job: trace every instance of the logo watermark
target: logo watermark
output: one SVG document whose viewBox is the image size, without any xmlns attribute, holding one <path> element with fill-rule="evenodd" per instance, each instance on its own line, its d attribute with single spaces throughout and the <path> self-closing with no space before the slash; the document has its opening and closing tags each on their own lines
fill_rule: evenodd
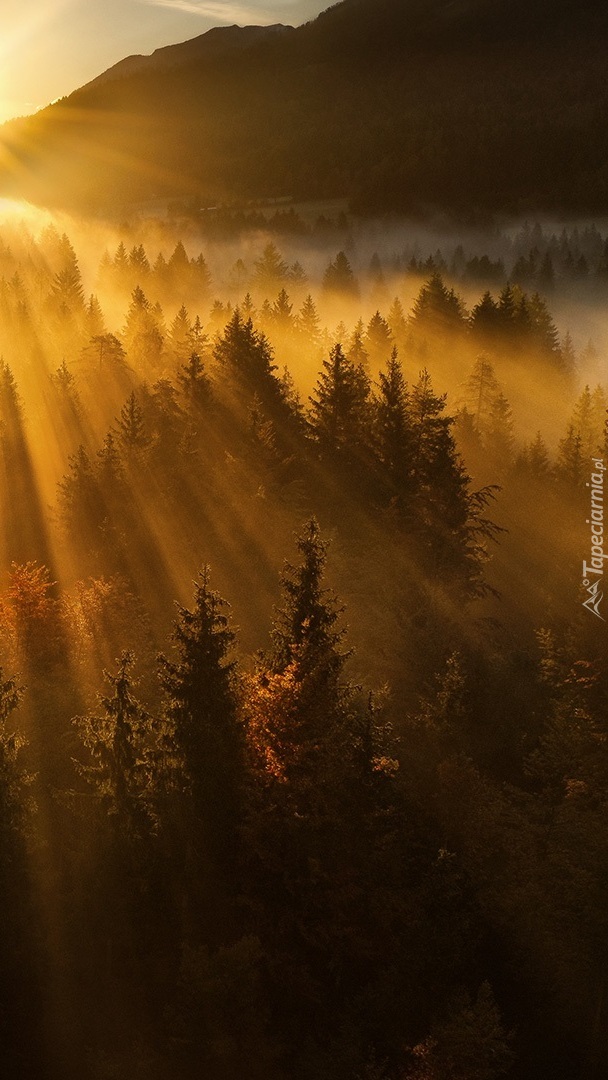
<svg viewBox="0 0 608 1080">
<path fill-rule="evenodd" d="M 591 555 L 589 563 L 583 560 L 582 585 L 588 595 L 582 605 L 603 621 L 606 621 L 600 611 L 600 605 L 603 599 L 604 575 L 604 564 L 608 556 L 604 551 L 604 481 L 606 466 L 602 458 L 592 458 L 593 471 L 590 482 L 586 485 L 590 490 L 591 517 L 585 523 L 591 526 Z"/>
</svg>

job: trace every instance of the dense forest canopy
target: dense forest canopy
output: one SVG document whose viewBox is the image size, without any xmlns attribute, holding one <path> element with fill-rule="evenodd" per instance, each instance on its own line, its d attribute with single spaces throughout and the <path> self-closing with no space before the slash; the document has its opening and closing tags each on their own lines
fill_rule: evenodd
<svg viewBox="0 0 608 1080">
<path fill-rule="evenodd" d="M 399 235 L 374 251 L 374 228 L 278 210 L 269 218 L 216 214 L 203 226 L 185 210 L 181 222 L 134 222 L 117 230 L 66 219 L 3 220 L 0 230 L 0 832 L 0 895 L 5 929 L 0 946 L 0 1048 L 8 1076 L 96 1078 L 315 1080 L 586 1080 L 604 1075 L 608 1064 L 605 981 L 608 772 L 608 680 L 603 598 L 585 610 L 581 566 L 593 557 L 588 521 L 597 512 L 607 453 L 607 394 L 601 312 L 607 286 L 607 238 L 592 226 L 554 232 L 537 224 L 460 242 Z"/>
</svg>

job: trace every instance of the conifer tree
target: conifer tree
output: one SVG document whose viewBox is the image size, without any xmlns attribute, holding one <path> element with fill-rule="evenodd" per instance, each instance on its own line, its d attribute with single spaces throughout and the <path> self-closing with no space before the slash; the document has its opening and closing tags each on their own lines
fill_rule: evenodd
<svg viewBox="0 0 608 1080">
<path fill-rule="evenodd" d="M 292 314 L 293 306 L 290 301 L 287 291 L 283 287 L 272 307 L 272 320 L 274 325 L 278 331 L 284 334 L 288 332 L 292 327 L 293 323 L 293 318 Z"/>
<path fill-rule="evenodd" d="M 320 348 L 321 332 L 320 322 L 316 306 L 311 295 L 308 294 L 296 318 L 296 325 L 298 332 L 304 340 L 304 347 L 314 353 Z"/>
<path fill-rule="evenodd" d="M 452 289 L 447 288 L 440 273 L 436 271 L 422 287 L 416 299 L 410 318 L 410 323 L 415 332 L 424 335 L 444 339 L 462 331 L 465 326 L 465 315 L 462 302 Z"/>
<path fill-rule="evenodd" d="M 122 288 L 126 287 L 130 279 L 129 264 L 128 256 L 124 242 L 121 240 L 116 250 L 113 263 L 116 280 L 119 287 Z"/>
<path fill-rule="evenodd" d="M 69 472 L 59 481 L 58 488 L 59 506 L 62 522 L 69 535 L 79 536 L 86 539 L 95 548 L 96 534 L 102 519 L 102 504 L 98 487 L 91 461 L 84 447 L 81 445 L 76 453 L 69 458 Z"/>
<path fill-rule="evenodd" d="M 171 324 L 168 336 L 168 345 L 174 359 L 179 363 L 184 364 L 193 351 L 194 343 L 192 324 L 185 306 L 183 303 Z"/>
<path fill-rule="evenodd" d="M 515 466 L 516 474 L 521 475 L 541 483 L 547 479 L 551 470 L 548 450 L 545 442 L 540 432 L 537 433 L 533 441 L 524 447 L 516 459 Z"/>
<path fill-rule="evenodd" d="M 112 692 L 99 698 L 100 712 L 75 717 L 74 722 L 81 740 L 91 757 L 91 763 L 78 763 L 78 772 L 93 789 L 102 811 L 110 817 L 117 836 L 129 843 L 144 837 L 151 828 L 149 800 L 149 766 L 147 758 L 150 745 L 151 723 L 149 715 L 134 696 L 133 666 L 136 660 L 131 652 L 125 650 L 120 657 L 116 674 L 103 672 Z"/>
<path fill-rule="evenodd" d="M 358 319 L 350 339 L 347 354 L 347 359 L 356 366 L 367 370 L 369 363 L 370 357 L 365 345 L 364 337 L 365 335 L 365 327 L 362 319 Z"/>
<path fill-rule="evenodd" d="M 481 354 L 476 360 L 474 367 L 465 385 L 464 397 L 468 410 L 475 419 L 477 431 L 484 435 L 486 434 L 490 423 L 490 418 L 495 400 L 501 390 L 492 365 L 485 354 Z"/>
<path fill-rule="evenodd" d="M 163 337 L 158 312 L 154 310 L 141 288 L 137 286 L 133 292 L 122 337 L 130 362 L 134 365 L 146 371 L 158 367 L 163 346 Z"/>
<path fill-rule="evenodd" d="M 211 293 L 212 287 L 212 278 L 205 259 L 201 252 L 196 259 L 191 260 L 193 290 L 199 302 L 207 301 Z"/>
<path fill-rule="evenodd" d="M 494 344 L 501 320 L 499 307 L 489 291 L 486 291 L 479 302 L 472 308 L 469 324 L 472 334 L 484 344 L 488 345 Z"/>
<path fill-rule="evenodd" d="M 514 446 L 512 410 L 506 397 L 501 391 L 495 397 L 492 403 L 489 419 L 486 441 L 486 452 L 494 470 L 495 478 L 500 478 L 508 471 L 512 463 Z"/>
<path fill-rule="evenodd" d="M 97 476 L 100 487 L 106 500 L 110 500 L 116 503 L 120 497 L 125 494 L 125 479 L 123 466 L 115 435 L 111 430 L 105 436 L 102 446 L 97 453 Z"/>
<path fill-rule="evenodd" d="M 360 294 L 359 286 L 345 252 L 340 251 L 334 260 L 330 262 L 323 276 L 322 285 L 323 292 L 328 295 L 340 296 L 354 299 L 358 299 Z"/>
<path fill-rule="evenodd" d="M 393 339 L 389 325 L 377 309 L 368 324 L 364 342 L 372 363 L 376 365 L 382 363 L 386 363 L 390 355 L 393 344 Z"/>
<path fill-rule="evenodd" d="M 217 871 L 226 865 L 226 857 L 234 856 L 237 844 L 237 828 L 242 796 L 243 770 L 242 732 L 238 716 L 239 685 L 236 663 L 232 655 L 235 637 L 231 628 L 227 603 L 210 587 L 210 571 L 206 566 L 196 580 L 192 610 L 179 606 L 173 634 L 174 658 L 160 657 L 160 682 L 165 695 L 165 714 L 186 787 L 190 793 L 204 854 L 210 856 Z"/>
<path fill-rule="evenodd" d="M 93 339 L 106 334 L 107 330 L 101 306 L 96 295 L 91 294 L 85 312 L 85 332 L 88 339 Z"/>
<path fill-rule="evenodd" d="M 298 566 L 286 562 L 281 579 L 285 604 L 277 613 L 272 633 L 273 646 L 272 665 L 274 671 L 284 671 L 296 657 L 318 659 L 323 653 L 332 668 L 340 669 L 345 658 L 338 647 L 344 633 L 335 627 L 342 609 L 337 608 L 335 596 L 323 584 L 329 542 L 322 540 L 317 519 L 311 519 L 297 539 L 297 547 L 302 559 Z"/>
<path fill-rule="evenodd" d="M 280 381 L 275 374 L 277 369 L 274 363 L 273 350 L 265 334 L 255 329 L 251 318 L 244 320 L 238 307 L 225 328 L 223 335 L 217 341 L 214 351 L 214 359 L 224 370 L 224 382 L 226 375 L 231 377 L 233 384 L 241 394 L 245 393 L 249 399 L 252 394 L 257 394 L 266 409 L 273 414 L 273 419 L 287 418 L 288 410 L 282 393 Z"/>
<path fill-rule="evenodd" d="M 270 242 L 265 247 L 261 258 L 256 261 L 253 284 L 260 294 L 266 297 L 276 292 L 283 282 L 287 280 L 289 270 L 274 242 Z"/>
<path fill-rule="evenodd" d="M 401 301 L 396 296 L 388 313 L 387 322 L 393 339 L 397 348 L 401 351 L 406 347 L 408 336 L 407 324 L 403 307 Z"/>
<path fill-rule="evenodd" d="M 369 381 L 363 369 L 358 367 L 345 357 L 341 345 L 337 344 L 331 351 L 329 359 L 325 361 L 312 398 L 309 423 L 315 439 L 323 449 L 330 453 L 340 453 L 348 457 L 359 453 L 365 441 L 368 416 Z"/>
<path fill-rule="evenodd" d="M 129 254 L 129 266 L 136 285 L 140 285 L 146 280 L 150 273 L 150 266 L 143 243 L 138 245 L 134 245 Z"/>
<path fill-rule="evenodd" d="M 555 467 L 555 474 L 559 482 L 569 488 L 579 488 L 582 484 L 587 463 L 584 460 L 581 435 L 575 430 L 574 426 L 570 425 L 564 438 L 561 439 L 558 445 L 558 452 Z"/>
<path fill-rule="evenodd" d="M 411 434 L 408 413 L 408 392 L 401 365 L 398 359 L 396 347 L 394 348 L 385 370 L 379 373 L 378 391 L 375 397 L 375 411 L 374 438 L 376 450 L 392 481 L 403 491 L 407 490 L 410 466 L 411 442 Z"/>
<path fill-rule="evenodd" d="M 439 397 L 434 392 L 429 374 L 425 369 L 411 389 L 409 400 L 409 419 L 412 436 L 411 474 L 416 493 L 415 506 L 431 565 L 436 571 L 446 573 L 456 585 L 474 593 L 481 587 L 481 568 L 484 556 L 483 541 L 496 537 L 498 530 L 483 514 L 493 495 L 493 488 L 485 487 L 476 492 L 469 492 L 470 479 L 458 454 L 452 432 L 453 418 L 445 415 L 446 395 Z"/>
<path fill-rule="evenodd" d="M 199 410 L 208 404 L 212 394 L 211 381 L 206 373 L 205 366 L 198 352 L 192 351 L 186 363 L 181 366 L 177 377 L 180 388 L 191 408 Z"/>
<path fill-rule="evenodd" d="M 122 408 L 117 422 L 117 437 L 119 442 L 129 454 L 137 456 L 142 454 L 150 444 L 150 438 L 146 430 L 146 426 L 143 412 L 136 395 L 133 391 Z"/>
</svg>

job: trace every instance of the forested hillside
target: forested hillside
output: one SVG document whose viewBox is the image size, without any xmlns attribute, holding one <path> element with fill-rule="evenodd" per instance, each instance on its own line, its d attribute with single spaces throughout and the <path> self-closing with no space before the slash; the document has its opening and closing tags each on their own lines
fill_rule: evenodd
<svg viewBox="0 0 608 1080">
<path fill-rule="evenodd" d="M 344 0 L 305 26 L 274 32 L 224 28 L 145 58 L 133 57 L 31 118 L 12 122 L 1 129 L 0 191 L 41 204 L 115 213 L 144 199 L 192 196 L 203 207 L 227 202 L 276 197 L 348 199 L 359 212 L 429 213 L 439 209 L 465 216 L 512 211 L 605 212 L 608 189 L 605 92 L 606 10 L 597 0 L 469 3 Z"/>
<path fill-rule="evenodd" d="M 608 767 L 605 609 L 585 610 L 580 565 L 590 554 L 588 483 L 603 488 L 608 390 L 596 349 L 555 320 L 551 307 L 569 273 L 588 299 L 604 290 L 605 237 L 593 230 L 550 239 L 539 228 L 520 237 L 514 278 L 494 255 L 413 256 L 361 266 L 341 250 L 328 251 L 310 267 L 310 236 L 289 261 L 268 236 L 247 240 L 237 261 L 150 226 L 130 226 L 104 244 L 56 229 L 4 223 L 0 237 L 0 500 L 0 899 L 5 930 L 0 947 L 0 1048 L 9 1077 L 296 1080 L 590 1080 L 608 1067 L 605 989 Z"/>
</svg>

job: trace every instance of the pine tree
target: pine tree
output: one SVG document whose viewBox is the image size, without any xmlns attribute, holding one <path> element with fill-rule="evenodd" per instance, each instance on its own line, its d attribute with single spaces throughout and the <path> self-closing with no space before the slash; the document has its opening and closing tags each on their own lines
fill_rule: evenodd
<svg viewBox="0 0 608 1080">
<path fill-rule="evenodd" d="M 74 262 L 67 265 L 55 275 L 52 285 L 51 298 L 54 309 L 63 318 L 74 318 L 83 317 L 85 309 L 84 295 L 81 276 L 76 259 Z"/>
<path fill-rule="evenodd" d="M 189 791 L 203 849 L 202 854 L 210 857 L 216 871 L 226 866 L 226 859 L 234 856 L 237 845 L 237 829 L 243 793 L 243 752 L 242 731 L 238 719 L 239 682 L 236 663 L 232 656 L 235 639 L 230 623 L 227 604 L 210 586 L 210 571 L 206 566 L 200 574 L 195 584 L 193 609 L 179 606 L 173 634 L 175 658 L 160 657 L 160 682 L 165 695 L 164 711 L 186 786 Z"/>
<path fill-rule="evenodd" d="M 150 265 L 143 244 L 140 244 L 133 247 L 129 255 L 129 264 L 137 284 L 139 284 L 147 278 L 150 272 Z"/>
<path fill-rule="evenodd" d="M 393 344 L 393 339 L 389 325 L 377 310 L 368 324 L 365 339 L 365 346 L 369 354 L 372 364 L 377 365 L 381 363 L 386 363 L 390 355 Z"/>
<path fill-rule="evenodd" d="M 458 454 L 452 432 L 453 418 L 445 415 L 446 396 L 437 396 L 434 392 L 429 374 L 425 369 L 411 389 L 408 412 L 412 438 L 411 473 L 416 492 L 415 507 L 431 567 L 437 572 L 445 573 L 455 585 L 475 594 L 482 587 L 481 576 L 485 541 L 494 538 L 499 530 L 485 517 L 485 510 L 493 495 L 491 486 L 469 493 L 470 479 Z"/>
<path fill-rule="evenodd" d="M 408 336 L 407 324 L 403 307 L 398 297 L 395 297 L 392 305 L 389 311 L 387 320 L 391 335 L 399 351 L 403 350 L 407 344 Z"/>
<path fill-rule="evenodd" d="M 97 296 L 91 294 L 85 312 L 85 332 L 88 339 L 94 339 L 106 334 L 107 330 L 102 310 Z"/>
<path fill-rule="evenodd" d="M 193 351 L 193 329 L 192 324 L 185 306 L 183 303 L 171 324 L 168 336 L 168 345 L 173 358 L 179 363 L 184 364 Z"/>
<path fill-rule="evenodd" d="M 374 440 L 377 453 L 390 478 L 402 492 L 408 488 L 411 448 L 411 434 L 408 413 L 408 398 L 407 387 L 397 353 L 394 347 L 385 371 L 379 374 L 378 392 L 375 398 Z"/>
<path fill-rule="evenodd" d="M 205 259 L 201 252 L 196 259 L 191 261 L 191 273 L 193 290 L 199 302 L 207 301 L 212 292 L 212 278 Z"/>
<path fill-rule="evenodd" d="M 447 288 L 440 273 L 435 272 L 419 291 L 410 318 L 410 324 L 416 333 L 444 340 L 462 331 L 466 324 L 463 304 L 452 289 Z"/>
<path fill-rule="evenodd" d="M 58 483 L 58 497 L 61 520 L 68 534 L 85 539 L 94 547 L 97 539 L 96 533 L 103 517 L 103 506 L 91 461 L 82 444 L 75 455 L 69 457 L 69 471 Z"/>
<path fill-rule="evenodd" d="M 75 377 L 64 360 L 59 368 L 50 377 L 58 395 L 60 408 L 64 414 L 68 422 L 81 419 L 82 413 L 82 407 Z"/>
<path fill-rule="evenodd" d="M 466 404 L 469 411 L 475 419 L 477 431 L 483 435 L 487 433 L 494 403 L 501 390 L 492 365 L 485 354 L 481 354 L 477 358 L 473 369 L 466 383 L 464 395 Z"/>
<path fill-rule="evenodd" d="M 304 342 L 304 347 L 314 353 L 319 350 L 321 339 L 321 331 L 320 322 L 316 306 L 311 295 L 308 294 L 296 318 L 296 327 Z"/>
<path fill-rule="evenodd" d="M 341 1017 L 349 1017 L 349 1004 L 379 973 L 382 955 L 395 949 L 395 913 L 402 894 L 401 859 L 393 840 L 404 833 L 393 783 L 398 764 L 388 757 L 377 706 L 370 700 L 367 708 L 359 704 L 357 690 L 345 677 L 346 652 L 339 622 L 342 611 L 334 594 L 323 585 L 327 548 L 315 519 L 308 522 L 296 543 L 301 557 L 298 565 L 286 564 L 282 578 L 283 598 L 273 626 L 271 655 L 260 659 L 258 670 L 247 678 L 244 710 L 252 776 L 251 802 L 246 837 L 252 857 L 252 896 L 257 923 L 269 957 L 289 956 L 288 974 L 281 963 L 271 965 L 277 1001 L 283 1001 L 288 985 L 291 1010 L 298 1016 L 314 1017 L 317 1036 L 334 1030 Z M 369 920 L 369 901 L 379 874 L 383 882 L 382 899 L 375 919 Z M 383 997 L 376 1011 L 383 1013 L 387 1002 Z"/>
<path fill-rule="evenodd" d="M 121 342 L 113 333 L 106 333 L 91 339 L 88 346 L 84 349 L 81 355 L 82 359 L 101 371 L 107 367 L 118 371 L 126 367 L 126 354 Z"/>
<path fill-rule="evenodd" d="M 114 433 L 110 431 L 106 434 L 101 448 L 97 453 L 97 476 L 100 487 L 106 499 L 110 499 L 116 502 L 120 495 L 125 495 L 125 477 L 121 458 Z"/>
<path fill-rule="evenodd" d="M 495 478 L 501 478 L 510 468 L 512 463 L 514 446 L 512 410 L 505 395 L 501 392 L 495 396 L 491 407 L 485 444 L 487 454 L 494 472 Z"/>
<path fill-rule="evenodd" d="M 130 306 L 128 310 L 122 337 L 130 362 L 137 367 L 147 371 L 158 367 L 163 347 L 163 337 L 158 314 L 152 307 L 141 288 L 137 286 L 133 292 Z"/>
<path fill-rule="evenodd" d="M 290 302 L 287 292 L 283 287 L 272 307 L 272 320 L 273 324 L 279 332 L 285 334 L 289 332 L 293 325 L 293 318 L 292 314 L 293 306 Z"/>
<path fill-rule="evenodd" d="M 498 305 L 489 291 L 486 291 L 479 302 L 473 307 L 469 321 L 469 326 L 474 337 L 484 345 L 490 346 L 494 343 L 501 323 L 501 314 Z"/>
<path fill-rule="evenodd" d="M 147 760 L 147 749 L 150 744 L 150 717 L 134 696 L 133 668 L 135 660 L 131 652 L 126 651 L 121 654 L 116 675 L 105 671 L 104 676 L 112 690 L 111 695 L 99 697 L 100 712 L 76 717 L 74 721 L 81 741 L 91 756 L 92 763 L 78 763 L 78 772 L 93 789 L 101 808 L 111 819 L 118 836 L 130 843 L 145 836 L 151 829 L 150 807 L 146 804 L 149 796 L 149 766 Z"/>
<path fill-rule="evenodd" d="M 120 288 L 125 288 L 130 280 L 130 272 L 128 255 L 123 241 L 120 241 L 115 254 L 113 263 L 116 282 Z"/>
<path fill-rule="evenodd" d="M 598 385 L 592 394 L 590 387 L 586 384 L 575 405 L 571 419 L 571 426 L 581 438 L 581 453 L 588 460 L 601 450 L 603 439 L 606 415 L 606 398 L 602 387 Z"/>
<path fill-rule="evenodd" d="M 522 475 L 539 483 L 545 482 L 551 470 L 548 450 L 544 440 L 539 430 L 532 442 L 525 446 L 517 458 L 515 464 L 516 474 Z"/>
<path fill-rule="evenodd" d="M 571 424 L 564 438 L 560 439 L 555 469 L 555 474 L 559 482 L 570 488 L 578 488 L 582 485 L 586 464 L 583 454 L 581 436 Z"/>
<path fill-rule="evenodd" d="M 211 381 L 206 373 L 205 366 L 198 352 L 194 351 L 190 354 L 187 362 L 181 366 L 177 377 L 180 388 L 190 407 L 196 411 L 202 409 L 209 403 L 212 394 Z"/>
<path fill-rule="evenodd" d="M 347 354 L 347 359 L 358 368 L 367 369 L 369 365 L 370 358 L 364 342 L 365 329 L 363 320 L 359 319 L 356 324 L 350 339 Z"/>
<path fill-rule="evenodd" d="M 251 318 L 244 320 L 238 307 L 221 336 L 217 341 L 214 351 L 214 359 L 224 370 L 224 382 L 227 375 L 232 377 L 233 383 L 240 391 L 248 396 L 257 393 L 266 408 L 277 415 L 286 416 L 286 409 L 279 381 L 275 374 L 277 369 L 273 361 L 273 351 L 265 335 L 254 328 Z"/>
<path fill-rule="evenodd" d="M 360 294 L 359 286 L 345 252 L 341 251 L 337 255 L 334 261 L 330 262 L 324 274 L 322 282 L 322 289 L 325 294 L 358 299 Z"/>
<path fill-rule="evenodd" d="M 340 453 L 347 456 L 356 455 L 365 442 L 368 417 L 369 380 L 361 367 L 356 367 L 345 356 L 339 343 L 331 351 L 329 359 L 325 361 L 312 398 L 309 423 L 315 439 L 323 449 L 331 453 Z"/>
<path fill-rule="evenodd" d="M 528 300 L 528 305 L 530 324 L 530 340 L 543 359 L 551 363 L 558 370 L 562 370 L 562 356 L 560 349 L 558 332 L 552 319 L 545 302 L 538 293 L 534 293 Z"/>
<path fill-rule="evenodd" d="M 273 644 L 272 669 L 277 672 L 284 671 L 297 656 L 306 666 L 312 659 L 315 663 L 323 653 L 332 670 L 341 670 L 345 655 L 338 649 L 344 632 L 335 629 L 341 610 L 337 607 L 334 595 L 322 585 L 329 543 L 321 539 L 320 528 L 316 519 L 311 519 L 297 539 L 297 546 L 302 562 L 297 566 L 286 562 L 281 579 L 284 596 L 284 605 L 277 614 L 272 633 Z"/>
<path fill-rule="evenodd" d="M 574 374 L 576 367 L 576 354 L 570 333 L 568 330 L 560 344 L 561 361 L 561 365 L 565 372 L 569 374 Z"/>
<path fill-rule="evenodd" d="M 288 268 L 275 244 L 271 242 L 264 249 L 262 257 L 255 262 L 255 269 L 253 284 L 260 294 L 267 297 L 277 291 L 288 277 Z"/>
<path fill-rule="evenodd" d="M 170 257 L 168 263 L 168 267 L 169 279 L 173 285 L 183 286 L 187 281 L 189 274 L 190 262 L 182 241 L 178 241 L 173 252 Z"/>
<path fill-rule="evenodd" d="M 150 443 L 150 439 L 147 432 L 143 413 L 134 391 L 133 391 L 122 408 L 117 422 L 117 437 L 119 442 L 130 455 L 140 455 L 146 450 Z"/>
</svg>

